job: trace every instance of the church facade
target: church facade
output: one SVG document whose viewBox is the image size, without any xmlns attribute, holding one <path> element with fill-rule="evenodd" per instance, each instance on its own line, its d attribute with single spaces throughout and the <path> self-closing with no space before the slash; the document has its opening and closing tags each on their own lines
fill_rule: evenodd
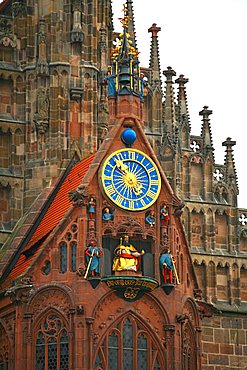
<svg viewBox="0 0 247 370">
<path fill-rule="evenodd" d="M 237 207 L 238 188 L 233 149 L 235 141 L 228 137 L 223 143 L 225 150 L 225 164 L 215 164 L 210 118 L 212 111 L 206 105 L 199 113 L 202 118 L 201 136 L 192 136 L 186 92 L 187 79 L 169 67 L 164 71 L 165 89 L 163 93 L 159 53 L 158 33 L 162 30 L 154 23 L 148 30 L 151 36 L 150 66 L 140 68 L 134 23 L 133 0 L 127 0 L 124 4 L 121 33 L 114 32 L 111 0 L 67 0 L 61 1 L 5 0 L 0 5 L 0 195 L 1 199 L 0 248 L 0 369 L 116 370 L 159 369 L 190 370 L 245 369 L 247 361 L 247 211 Z"/>
</svg>

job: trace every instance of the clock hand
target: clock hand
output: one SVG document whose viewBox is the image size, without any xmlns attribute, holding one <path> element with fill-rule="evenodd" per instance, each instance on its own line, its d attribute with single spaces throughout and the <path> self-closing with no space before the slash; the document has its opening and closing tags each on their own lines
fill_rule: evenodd
<svg viewBox="0 0 247 370">
<path fill-rule="evenodd" d="M 142 190 L 142 184 L 136 184 L 136 186 L 134 188 L 134 192 L 136 195 L 140 195 L 142 192 L 141 188 Z"/>
<path fill-rule="evenodd" d="M 123 173 L 126 174 L 130 171 L 128 171 L 128 166 L 125 164 L 119 159 L 115 159 L 116 164 L 117 168 Z"/>
</svg>

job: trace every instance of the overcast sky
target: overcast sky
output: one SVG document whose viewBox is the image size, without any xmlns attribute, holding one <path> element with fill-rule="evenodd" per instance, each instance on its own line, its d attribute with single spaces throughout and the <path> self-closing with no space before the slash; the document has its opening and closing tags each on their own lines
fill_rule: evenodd
<svg viewBox="0 0 247 370">
<path fill-rule="evenodd" d="M 247 30 L 247 0 L 133 0 L 138 49 L 140 53 L 141 66 L 149 66 L 150 41 L 151 37 L 147 30 L 155 22 L 161 29 L 159 36 L 159 43 L 161 70 L 165 70 L 169 65 L 176 71 L 177 75 L 184 74 L 189 80 L 187 87 L 188 102 L 191 120 L 192 134 L 199 135 L 201 131 L 201 118 L 198 113 L 207 104 L 212 111 L 211 124 L 216 163 L 224 164 L 225 149 L 221 143 L 229 136 L 238 143 L 234 148 L 234 154 L 238 178 L 240 194 L 238 198 L 238 204 L 240 208 L 247 208 L 247 193 L 246 189 L 247 177 L 247 117 L 245 113 L 247 109 L 247 71 L 247 48 L 246 44 Z M 124 0 L 113 0 L 113 7 L 115 26 L 116 31 L 121 30 L 120 24 L 117 18 L 121 17 Z"/>
</svg>

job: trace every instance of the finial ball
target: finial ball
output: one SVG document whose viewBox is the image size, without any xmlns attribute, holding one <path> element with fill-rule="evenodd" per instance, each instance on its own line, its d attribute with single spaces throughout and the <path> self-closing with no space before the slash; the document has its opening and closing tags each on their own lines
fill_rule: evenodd
<svg viewBox="0 0 247 370">
<path fill-rule="evenodd" d="M 126 129 L 122 132 L 121 137 L 122 141 L 127 145 L 131 145 L 135 142 L 136 138 L 136 133 L 133 129 L 129 128 Z"/>
</svg>

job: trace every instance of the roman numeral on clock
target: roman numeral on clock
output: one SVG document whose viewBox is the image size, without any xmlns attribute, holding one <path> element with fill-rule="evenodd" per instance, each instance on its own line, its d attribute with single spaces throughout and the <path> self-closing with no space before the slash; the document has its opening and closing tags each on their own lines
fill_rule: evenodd
<svg viewBox="0 0 247 370">
<path fill-rule="evenodd" d="M 149 190 L 146 195 L 153 199 L 156 195 L 156 193 L 151 190 Z"/>
<path fill-rule="evenodd" d="M 111 195 L 115 193 L 116 193 L 116 191 L 112 184 L 107 186 L 106 187 L 106 191 L 107 191 L 109 195 Z"/>
</svg>

